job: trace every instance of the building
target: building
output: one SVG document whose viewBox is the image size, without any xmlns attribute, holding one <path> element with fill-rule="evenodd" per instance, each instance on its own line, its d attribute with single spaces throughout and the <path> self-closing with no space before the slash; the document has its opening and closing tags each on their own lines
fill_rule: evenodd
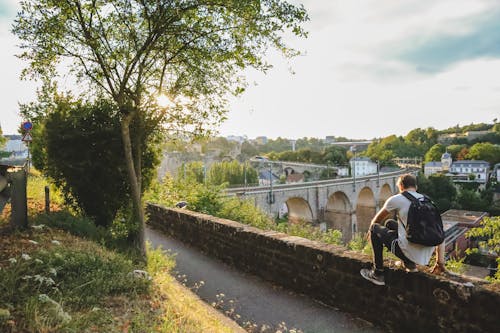
<svg viewBox="0 0 500 333">
<path fill-rule="evenodd" d="M 500 183 L 500 163 L 498 163 L 494 165 L 493 170 L 490 177 L 491 178 L 495 180 Z"/>
<path fill-rule="evenodd" d="M 440 173 L 443 171 L 442 162 L 432 161 L 430 162 L 425 163 L 424 168 L 424 175 L 427 177 L 433 174 Z"/>
<path fill-rule="evenodd" d="M 254 139 L 254 142 L 260 145 L 263 145 L 267 144 L 268 140 L 266 136 L 259 136 Z"/>
<path fill-rule="evenodd" d="M 469 131 L 465 133 L 465 135 L 468 141 L 471 141 L 481 137 L 485 135 L 486 135 L 492 131 L 486 130 L 482 131 Z"/>
<path fill-rule="evenodd" d="M 460 160 L 452 163 L 450 170 L 454 182 L 475 182 L 485 184 L 487 180 L 489 169 L 489 163 L 485 161 L 481 160 Z"/>
<path fill-rule="evenodd" d="M 477 247 L 477 244 L 472 240 L 466 237 L 466 233 L 470 228 L 478 227 L 483 219 L 490 214 L 483 212 L 452 209 L 445 212 L 441 215 L 443 221 L 443 225 L 445 233 L 445 239 L 446 255 L 449 257 L 460 257 L 468 248 Z"/>
<path fill-rule="evenodd" d="M 378 169 L 378 164 L 372 161 L 370 158 L 366 157 L 358 157 L 350 159 L 350 163 L 351 169 L 351 173 L 355 174 L 355 176 L 363 176 L 372 174 L 376 174 Z"/>
<path fill-rule="evenodd" d="M 247 136 L 242 136 L 230 135 L 225 138 L 229 141 L 238 142 L 240 144 L 247 140 Z"/>
<path fill-rule="evenodd" d="M 449 171 L 453 162 L 451 154 L 446 151 L 441 157 L 442 171 L 447 172 Z"/>
<path fill-rule="evenodd" d="M 441 162 L 434 161 L 428 162 L 424 165 L 424 175 L 428 177 L 429 176 L 436 173 L 448 172 L 451 168 L 452 160 L 451 153 L 450 155 L 447 151 L 441 155 Z"/>
</svg>

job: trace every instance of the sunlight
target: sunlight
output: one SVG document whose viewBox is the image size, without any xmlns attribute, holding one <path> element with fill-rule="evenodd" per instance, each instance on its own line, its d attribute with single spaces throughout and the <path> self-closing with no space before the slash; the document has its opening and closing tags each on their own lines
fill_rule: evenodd
<svg viewBox="0 0 500 333">
<path fill-rule="evenodd" d="M 156 101 L 159 106 L 164 108 L 171 107 L 175 106 L 175 103 L 167 96 L 163 94 L 162 94 L 158 96 Z"/>
</svg>

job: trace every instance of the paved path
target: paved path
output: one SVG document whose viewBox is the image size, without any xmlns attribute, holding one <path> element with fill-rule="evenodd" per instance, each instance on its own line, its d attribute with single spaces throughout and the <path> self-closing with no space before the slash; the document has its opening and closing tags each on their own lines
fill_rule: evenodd
<svg viewBox="0 0 500 333">
<path fill-rule="evenodd" d="M 313 333 L 381 332 L 382 330 L 365 321 L 315 301 L 305 296 L 294 293 L 249 274 L 245 274 L 182 243 L 151 228 L 146 228 L 146 236 L 155 248 L 161 245 L 164 250 L 170 250 L 176 254 L 176 275 L 178 279 L 190 288 L 197 289 L 197 294 L 208 303 L 217 303 L 221 309 L 227 313 L 242 326 L 254 325 L 256 332 L 274 332 L 281 327 L 281 332 L 288 332 L 295 328 L 296 332 Z M 201 281 L 205 282 L 202 286 L 197 288 Z"/>
</svg>

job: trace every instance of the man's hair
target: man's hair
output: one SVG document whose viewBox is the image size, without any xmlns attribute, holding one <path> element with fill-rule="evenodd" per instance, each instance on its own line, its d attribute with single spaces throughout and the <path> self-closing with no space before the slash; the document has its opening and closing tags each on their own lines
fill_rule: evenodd
<svg viewBox="0 0 500 333">
<path fill-rule="evenodd" d="M 401 184 L 404 189 L 407 189 L 411 187 L 416 187 L 417 185 L 417 180 L 415 176 L 411 174 L 405 174 L 400 176 L 397 182 L 399 184 Z"/>
</svg>

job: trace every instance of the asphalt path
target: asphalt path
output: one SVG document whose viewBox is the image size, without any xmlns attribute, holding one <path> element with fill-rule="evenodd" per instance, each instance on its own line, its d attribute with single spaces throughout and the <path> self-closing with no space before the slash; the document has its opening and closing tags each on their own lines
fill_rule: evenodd
<svg viewBox="0 0 500 333">
<path fill-rule="evenodd" d="M 241 272 L 218 260 L 207 256 L 196 249 L 189 246 L 158 231 L 147 227 L 146 236 L 154 248 L 161 246 L 163 250 L 168 251 L 176 255 L 176 262 L 175 275 L 178 280 L 198 294 L 200 298 L 216 307 L 234 320 L 241 326 L 252 332 L 282 332 L 325 333 L 362 332 L 382 332 L 382 330 L 363 320 L 334 308 L 313 300 L 306 296 L 294 293 L 255 276 Z"/>
</svg>

